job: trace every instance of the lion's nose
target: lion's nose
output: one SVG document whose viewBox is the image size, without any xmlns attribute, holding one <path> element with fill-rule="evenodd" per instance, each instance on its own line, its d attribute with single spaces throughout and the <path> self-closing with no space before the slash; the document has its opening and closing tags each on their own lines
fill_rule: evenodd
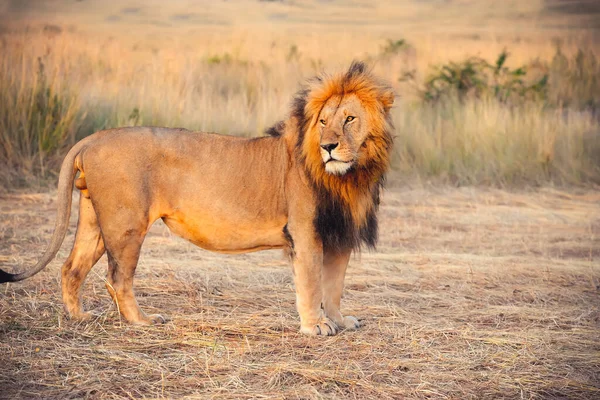
<svg viewBox="0 0 600 400">
<path fill-rule="evenodd" d="M 333 150 L 339 145 L 339 141 L 338 143 L 331 143 L 323 144 L 319 145 L 325 150 L 330 153 Z"/>
</svg>

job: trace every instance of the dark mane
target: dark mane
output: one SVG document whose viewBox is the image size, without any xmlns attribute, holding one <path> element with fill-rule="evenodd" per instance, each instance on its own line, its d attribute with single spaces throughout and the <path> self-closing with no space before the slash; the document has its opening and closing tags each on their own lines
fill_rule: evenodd
<svg viewBox="0 0 600 400">
<path fill-rule="evenodd" d="M 269 136 L 275 137 L 279 137 L 283 135 L 285 127 L 285 121 L 280 121 L 275 124 L 269 128 L 264 131 L 265 134 Z"/>
<path fill-rule="evenodd" d="M 316 190 L 317 198 L 317 215 L 315 216 L 314 225 L 323 243 L 324 250 L 330 250 L 347 249 L 360 250 L 364 244 L 368 249 L 375 250 L 378 239 L 378 224 L 377 213 L 380 202 L 380 191 L 383 187 L 384 181 L 384 177 L 382 177 L 373 190 L 371 194 L 373 202 L 373 208 L 368 212 L 364 222 L 361 226 L 356 226 L 349 209 L 349 205 L 326 189 L 317 185 L 314 181 L 312 183 Z"/>
<path fill-rule="evenodd" d="M 299 153 L 307 128 L 308 129 L 310 122 L 310 120 L 305 113 L 305 108 L 307 103 L 307 99 L 309 92 L 309 88 L 304 88 L 297 92 L 293 100 L 292 105 L 292 111 L 291 115 L 298 121 L 298 137 L 296 146 Z M 321 79 L 317 77 L 312 79 Z"/>
</svg>

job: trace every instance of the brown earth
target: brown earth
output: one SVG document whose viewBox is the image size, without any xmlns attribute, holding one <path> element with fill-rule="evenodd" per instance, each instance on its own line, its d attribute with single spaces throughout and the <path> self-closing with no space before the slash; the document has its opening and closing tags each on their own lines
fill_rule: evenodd
<svg viewBox="0 0 600 400">
<path fill-rule="evenodd" d="M 28 281 L 0 286 L 0 398 L 177 398 L 181 397 L 234 398 L 600 398 L 600 192 L 580 189 L 565 191 L 550 189 L 514 192 L 489 189 L 412 188 L 387 190 L 381 214 L 381 238 L 378 251 L 353 257 L 349 270 L 343 309 L 360 318 L 365 327 L 330 338 L 305 337 L 298 333 L 299 321 L 295 311 L 291 269 L 281 253 L 273 251 L 229 257 L 204 251 L 170 234 L 163 225 L 155 224 L 146 241 L 135 284 L 139 302 L 146 311 L 162 313 L 170 319 L 164 326 L 132 327 L 121 321 L 104 288 L 105 258 L 96 266 L 84 288 L 85 305 L 99 314 L 95 320 L 83 323 L 66 320 L 62 309 L 59 286 L 60 266 L 69 252 L 76 217 L 62 251 L 48 268 Z M 20 270 L 34 263 L 51 236 L 54 219 L 55 193 L 3 195 L 0 199 L 0 267 Z"/>
</svg>

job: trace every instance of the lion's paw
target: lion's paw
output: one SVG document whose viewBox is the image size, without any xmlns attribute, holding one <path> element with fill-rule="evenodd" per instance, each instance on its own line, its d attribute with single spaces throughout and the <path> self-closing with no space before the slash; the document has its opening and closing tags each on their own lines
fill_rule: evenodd
<svg viewBox="0 0 600 400">
<path fill-rule="evenodd" d="M 134 325 L 155 325 L 162 324 L 166 323 L 166 320 L 162 315 L 158 314 L 151 314 L 146 316 L 146 318 L 135 321 L 129 321 Z"/>
<path fill-rule="evenodd" d="M 88 311 L 86 312 L 81 312 L 68 314 L 68 318 L 75 321 L 88 321 L 92 319 L 95 315 Z"/>
<path fill-rule="evenodd" d="M 357 330 L 361 325 L 357 318 L 356 318 L 352 316 L 345 316 L 343 320 L 343 325 L 344 329 L 349 330 Z"/>
<path fill-rule="evenodd" d="M 152 324 L 165 324 L 166 322 L 166 320 L 162 315 L 158 314 L 152 314 L 148 316 Z"/>
<path fill-rule="evenodd" d="M 301 326 L 300 332 L 307 335 L 316 336 L 332 336 L 338 334 L 338 327 L 333 321 L 328 318 L 322 318 L 320 322 L 315 325 Z"/>
</svg>

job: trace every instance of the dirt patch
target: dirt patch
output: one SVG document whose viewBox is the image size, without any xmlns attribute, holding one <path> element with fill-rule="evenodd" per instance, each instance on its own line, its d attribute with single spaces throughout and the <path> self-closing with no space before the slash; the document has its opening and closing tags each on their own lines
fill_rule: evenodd
<svg viewBox="0 0 600 400">
<path fill-rule="evenodd" d="M 598 398 L 600 394 L 600 266 L 598 260 L 598 234 L 589 224 L 600 217 L 600 196 L 595 191 L 575 194 L 551 190 L 517 193 L 478 189 L 401 190 L 386 191 L 381 216 L 381 238 L 378 252 L 355 255 L 349 268 L 343 310 L 360 319 L 365 327 L 356 332 L 345 332 L 331 338 L 311 338 L 299 335 L 291 270 L 280 252 L 273 251 L 230 257 L 207 252 L 171 235 L 163 225 L 154 225 L 146 240 L 135 281 L 137 297 L 144 310 L 169 316 L 167 324 L 143 329 L 122 323 L 104 288 L 105 258 L 93 270 L 83 292 L 85 306 L 99 313 L 96 319 L 83 323 L 65 320 L 60 299 L 59 270 L 69 251 L 75 220 L 61 252 L 46 270 L 27 281 L 0 287 L 0 398 L 123 398 L 127 397 L 296 398 Z M 0 266 L 21 269 L 32 264 L 43 250 L 53 230 L 55 193 L 0 196 Z"/>
</svg>

